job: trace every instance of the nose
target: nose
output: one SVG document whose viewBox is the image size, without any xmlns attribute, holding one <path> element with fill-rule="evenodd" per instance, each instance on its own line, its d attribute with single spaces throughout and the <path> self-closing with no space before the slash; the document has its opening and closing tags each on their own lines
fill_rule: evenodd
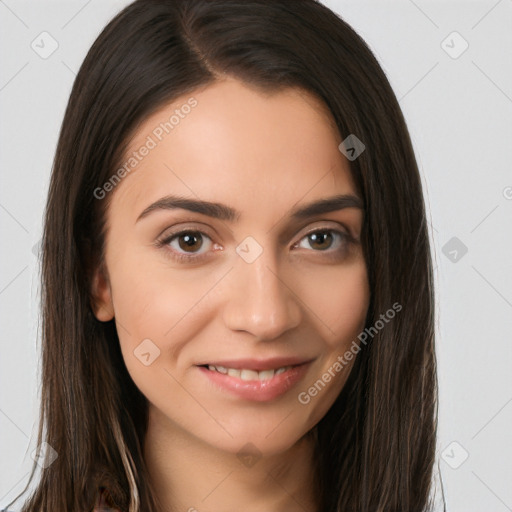
<svg viewBox="0 0 512 512">
<path fill-rule="evenodd" d="M 227 284 L 227 298 L 224 309 L 224 323 L 230 329 L 236 331 L 246 331 L 261 340 L 271 340 L 276 339 L 300 324 L 302 315 L 299 299 L 293 290 L 292 283 L 288 282 L 278 271 L 275 259 L 270 250 L 265 250 L 253 263 L 248 263 L 241 258 L 236 261 Z"/>
</svg>

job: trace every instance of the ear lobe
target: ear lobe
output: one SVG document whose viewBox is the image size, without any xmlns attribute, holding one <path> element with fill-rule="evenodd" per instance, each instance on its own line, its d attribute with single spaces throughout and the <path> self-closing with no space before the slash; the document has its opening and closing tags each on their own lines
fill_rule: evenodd
<svg viewBox="0 0 512 512">
<path fill-rule="evenodd" d="M 91 292 L 91 306 L 96 319 L 103 322 L 111 321 L 114 317 L 114 312 L 110 283 L 108 279 L 106 270 L 102 262 L 94 272 L 92 279 Z"/>
</svg>

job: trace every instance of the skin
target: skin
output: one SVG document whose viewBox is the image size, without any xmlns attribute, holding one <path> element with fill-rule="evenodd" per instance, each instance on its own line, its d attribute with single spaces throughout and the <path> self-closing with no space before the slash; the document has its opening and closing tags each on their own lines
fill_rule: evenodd
<svg viewBox="0 0 512 512">
<path fill-rule="evenodd" d="M 107 213 L 105 264 L 97 269 L 92 290 L 96 317 L 102 322 L 115 318 L 125 364 L 135 384 L 149 400 L 150 418 L 144 451 L 151 478 L 166 510 L 196 510 L 200 512 L 317 511 L 317 500 L 313 487 L 313 449 L 311 431 L 335 401 L 349 374 L 353 360 L 306 405 L 299 403 L 297 395 L 315 383 L 350 346 L 364 326 L 370 295 L 360 236 L 364 212 L 354 206 L 292 222 L 290 209 L 340 194 L 357 195 L 347 160 L 337 148 L 342 140 L 326 107 L 318 99 L 298 89 L 289 88 L 267 95 L 235 79 L 228 78 L 193 92 L 198 104 L 114 189 Z M 215 388 L 195 365 L 206 360 L 291 356 L 313 360 L 302 380 L 282 396 L 264 403 L 245 399 Z M 239 220 L 222 220 L 182 209 L 156 209 L 137 222 L 137 217 L 151 204 L 169 194 L 227 204 L 240 212 Z M 144 121 L 132 139 L 128 153 L 140 147 L 152 131 L 190 98 L 186 94 Z M 174 230 L 198 230 L 205 234 L 188 252 L 181 236 L 159 247 L 156 242 Z M 249 264 L 234 250 L 248 235 L 255 239 L 264 252 Z M 147 367 L 133 352 L 147 338 L 160 349 L 160 355 Z M 236 455 L 248 443 L 258 459 L 252 465 L 244 464 Z M 306 235 L 315 230 L 333 235 L 327 242 L 315 242 Z M 197 262 L 177 261 L 173 254 L 207 254 Z M 336 231 L 353 236 L 353 243 L 337 236 Z"/>
</svg>

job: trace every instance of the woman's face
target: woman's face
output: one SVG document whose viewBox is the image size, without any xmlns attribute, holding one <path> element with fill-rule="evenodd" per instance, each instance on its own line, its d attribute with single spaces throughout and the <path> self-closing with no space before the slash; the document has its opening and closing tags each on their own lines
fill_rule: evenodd
<svg viewBox="0 0 512 512">
<path fill-rule="evenodd" d="M 355 360 L 342 359 L 363 327 L 370 296 L 360 238 L 363 216 L 347 161 L 338 149 L 341 139 L 322 103 L 294 88 L 267 96 L 231 78 L 184 96 L 150 117 L 139 127 L 126 156 L 127 165 L 108 194 L 112 194 L 107 216 L 105 274 L 97 270 L 94 288 L 96 317 L 103 322 L 115 317 L 123 358 L 133 381 L 149 401 L 151 413 L 160 427 L 235 453 L 248 443 L 263 454 L 275 454 L 292 446 L 323 417 L 342 389 Z"/>
</svg>

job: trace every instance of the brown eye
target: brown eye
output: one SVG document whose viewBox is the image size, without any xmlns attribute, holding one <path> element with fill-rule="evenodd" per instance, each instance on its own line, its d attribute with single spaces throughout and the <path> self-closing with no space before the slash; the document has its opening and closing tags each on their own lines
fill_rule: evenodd
<svg viewBox="0 0 512 512">
<path fill-rule="evenodd" d="M 342 250 L 347 246 L 350 241 L 350 237 L 346 234 L 340 231 L 327 229 L 321 229 L 309 233 L 301 239 L 301 241 L 297 244 L 299 248 L 312 249 L 316 252 L 333 252 Z"/>
<path fill-rule="evenodd" d="M 213 246 L 213 243 L 210 237 L 201 231 L 189 230 L 184 230 L 173 234 L 172 234 L 160 242 L 161 246 L 165 246 L 171 251 L 169 252 L 178 258 L 198 258 L 204 256 L 206 256 Z"/>
<path fill-rule="evenodd" d="M 325 250 L 331 247 L 333 241 L 333 237 L 331 232 L 327 231 L 318 231 L 307 236 L 310 242 L 310 246 L 315 249 L 321 250 Z"/>
<path fill-rule="evenodd" d="M 202 247 L 203 241 L 201 233 L 197 232 L 185 232 L 177 236 L 179 248 L 187 252 L 194 252 Z"/>
</svg>

